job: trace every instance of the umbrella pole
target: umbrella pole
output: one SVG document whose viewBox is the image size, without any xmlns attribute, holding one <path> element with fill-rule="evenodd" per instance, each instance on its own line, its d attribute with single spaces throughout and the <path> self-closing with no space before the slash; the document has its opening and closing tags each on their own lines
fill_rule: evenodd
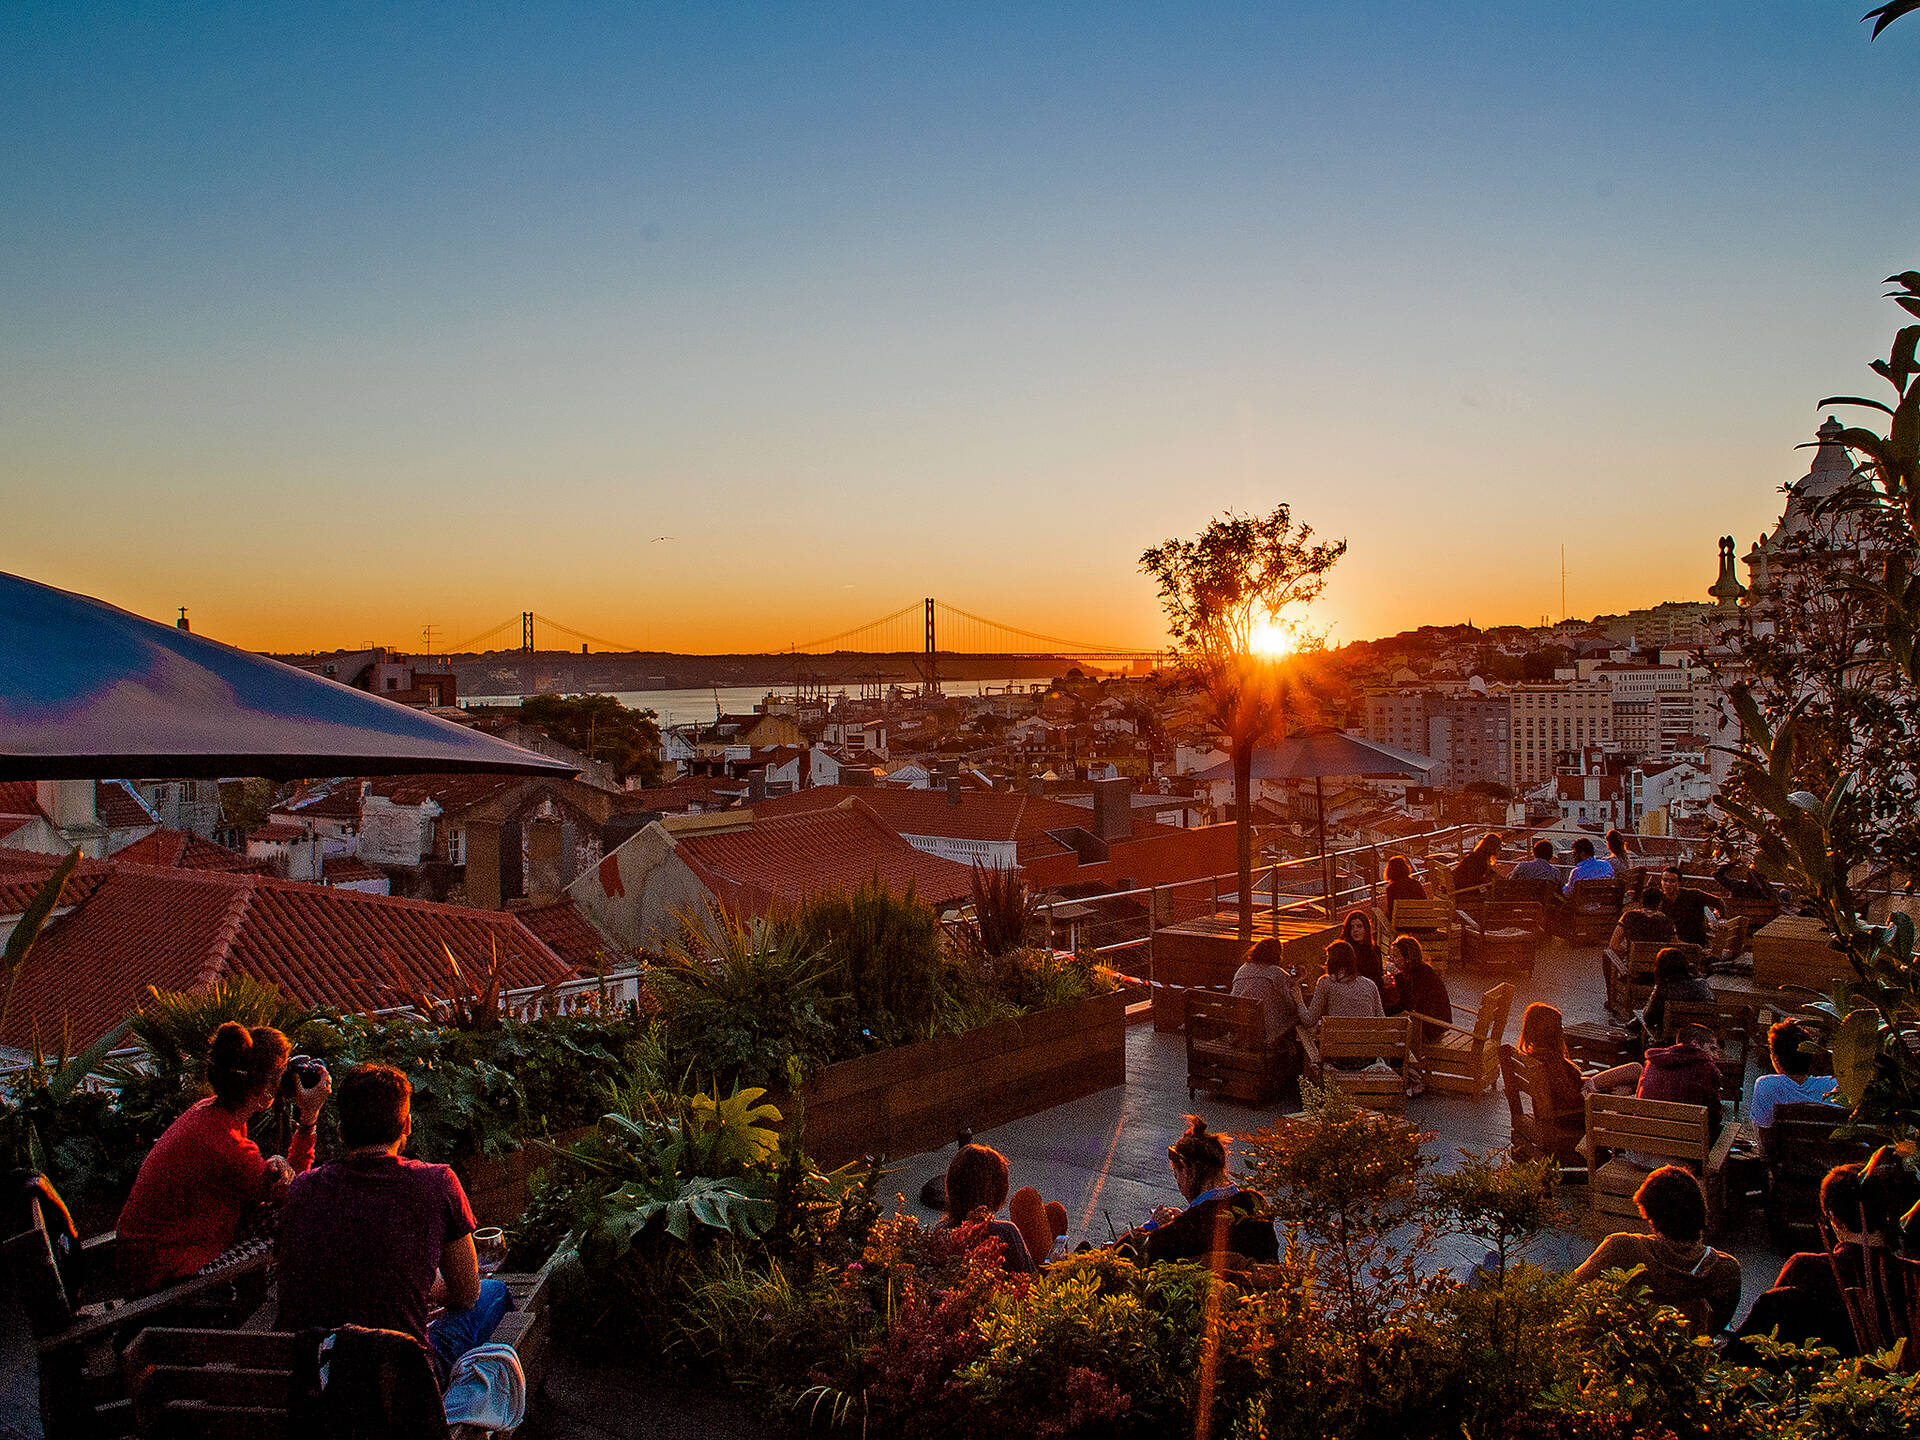
<svg viewBox="0 0 1920 1440">
<path fill-rule="evenodd" d="M 1315 781 L 1318 839 L 1323 886 L 1323 906 L 1326 916 L 1331 919 L 1334 913 L 1331 897 L 1331 882 L 1329 878 L 1327 864 L 1326 820 L 1324 808 L 1323 778 L 1316 774 Z"/>
</svg>

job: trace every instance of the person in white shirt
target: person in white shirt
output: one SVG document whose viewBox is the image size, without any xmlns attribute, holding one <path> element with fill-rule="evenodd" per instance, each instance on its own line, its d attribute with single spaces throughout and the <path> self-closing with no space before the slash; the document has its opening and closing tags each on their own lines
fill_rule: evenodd
<svg viewBox="0 0 1920 1440">
<path fill-rule="evenodd" d="M 1811 1072 L 1818 1053 L 1817 1043 L 1806 1027 L 1797 1020 L 1783 1020 L 1771 1027 L 1767 1040 L 1775 1073 L 1757 1077 L 1749 1106 L 1749 1119 L 1760 1132 L 1763 1152 L 1777 1106 L 1790 1103 L 1839 1103 L 1833 1075 L 1816 1075 Z"/>
<path fill-rule="evenodd" d="M 1307 1009 L 1304 1023 L 1309 1029 L 1315 1026 L 1327 1015 L 1363 1018 L 1383 1018 L 1384 1009 L 1379 990 L 1369 978 L 1359 973 L 1357 956 L 1352 946 L 1344 940 L 1336 940 L 1325 947 L 1326 972 L 1319 980 Z"/>
<path fill-rule="evenodd" d="M 1305 1053 L 1296 1033 L 1305 1008 L 1295 974 L 1284 965 L 1284 949 L 1279 939 L 1267 938 L 1254 943 L 1234 975 L 1230 993 L 1259 1002 L 1265 1023 L 1265 1038 L 1273 1059 L 1274 1078 L 1283 1082 L 1300 1073 Z"/>
</svg>

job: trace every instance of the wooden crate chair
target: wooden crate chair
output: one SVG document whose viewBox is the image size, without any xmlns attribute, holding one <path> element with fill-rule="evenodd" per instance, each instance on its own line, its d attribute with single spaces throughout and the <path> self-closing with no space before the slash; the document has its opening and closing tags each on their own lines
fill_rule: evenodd
<svg viewBox="0 0 1920 1440">
<path fill-rule="evenodd" d="M 1726 1124 L 1717 1142 L 1710 1134 L 1707 1107 L 1595 1093 L 1586 1096 L 1587 1130 L 1584 1144 L 1592 1166 L 1589 1188 L 1595 1219 L 1641 1221 L 1632 1197 L 1652 1169 L 1674 1163 L 1694 1171 L 1708 1197 L 1710 1224 L 1716 1220 L 1722 1208 L 1723 1166 L 1739 1127 Z"/>
<path fill-rule="evenodd" d="M 1721 1098 L 1737 1106 L 1743 1095 L 1745 1074 L 1751 1052 L 1756 1028 L 1753 1008 L 1749 1005 L 1712 1001 L 1665 1001 L 1663 1005 L 1661 1043 L 1672 1044 L 1683 1026 L 1697 1023 L 1713 1031 L 1720 1046 Z"/>
<path fill-rule="evenodd" d="M 1361 1105 L 1388 1113 L 1404 1113 L 1406 1101 L 1406 1068 L 1411 1046 L 1413 1018 L 1405 1015 L 1383 1018 L 1326 1016 L 1319 1024 L 1318 1041 L 1320 1085 L 1339 1087 Z M 1335 1063 L 1344 1061 L 1365 1063 L 1368 1069 L 1342 1069 Z M 1387 1069 L 1371 1065 L 1374 1060 L 1385 1060 Z"/>
<path fill-rule="evenodd" d="M 1538 902 L 1493 900 L 1461 915 L 1461 952 L 1463 963 L 1492 970 L 1510 970 L 1530 976 L 1534 972 L 1538 945 L 1547 935 L 1546 909 Z"/>
<path fill-rule="evenodd" d="M 1819 1188 L 1827 1173 L 1837 1166 L 1867 1160 L 1872 1148 L 1862 1139 L 1835 1139 L 1833 1131 L 1849 1118 L 1846 1108 L 1826 1104 L 1797 1102 L 1779 1105 L 1765 1134 L 1767 1182 L 1764 1212 L 1772 1245 L 1782 1253 L 1825 1248 L 1819 1239 Z"/>
<path fill-rule="evenodd" d="M 1456 913 L 1451 898 L 1430 898 L 1425 900 L 1398 900 L 1393 903 L 1391 921 L 1392 937 L 1402 933 L 1413 935 L 1420 943 L 1427 960 L 1442 970 L 1455 956 L 1454 930 Z"/>
<path fill-rule="evenodd" d="M 1495 1085 L 1500 1079 L 1499 1050 L 1515 993 L 1512 984 L 1502 983 L 1483 993 L 1477 1010 L 1467 1012 L 1460 1022 L 1442 1022 L 1416 1014 L 1413 1033 L 1418 1072 L 1428 1088 L 1437 1092 L 1464 1094 L 1477 1097 Z M 1427 1026 L 1443 1025 L 1441 1033 L 1429 1039 Z"/>
<path fill-rule="evenodd" d="M 1635 942 L 1630 946 L 1624 975 L 1616 971 L 1610 962 L 1604 966 L 1606 989 L 1606 1005 L 1609 1011 L 1622 1015 L 1628 1011 L 1636 1011 L 1644 1007 L 1654 988 L 1658 954 L 1674 942 Z"/>
<path fill-rule="evenodd" d="M 1221 1098 L 1260 1104 L 1271 1098 L 1278 1087 L 1276 1064 L 1280 1047 L 1267 1045 L 1265 1015 L 1257 999 L 1194 989 L 1187 993 L 1185 1039 L 1189 1095 L 1203 1090 Z"/>
<path fill-rule="evenodd" d="M 1502 1044 L 1498 1048 L 1500 1075 L 1509 1110 L 1511 1149 L 1524 1158 L 1537 1155 L 1552 1156 L 1564 1168 L 1585 1169 L 1587 1162 L 1582 1147 L 1585 1134 L 1585 1107 L 1559 1112 L 1553 1110 L 1552 1095 L 1537 1061 L 1518 1052 L 1512 1045 Z"/>
<path fill-rule="evenodd" d="M 288 1332 L 157 1328 L 144 1329 L 126 1349 L 124 1363 L 139 1435 L 145 1440 L 279 1440 L 288 1434 L 288 1402 L 298 1336 Z M 512 1292 L 516 1308 L 504 1316 L 489 1342 L 512 1345 L 522 1363 L 530 1408 L 544 1372 L 548 1327 L 546 1284 L 549 1268 L 532 1274 L 499 1274 Z M 446 1432 L 454 1440 L 482 1440 L 487 1433 L 474 1426 L 457 1426 Z"/>
<path fill-rule="evenodd" d="M 1613 932 L 1623 905 L 1624 886 L 1617 878 L 1595 878 L 1575 882 L 1561 907 L 1550 918 L 1557 932 L 1569 945 L 1587 947 L 1605 945 Z"/>
<path fill-rule="evenodd" d="M 112 1233 L 72 1248 L 67 1244 L 64 1208 L 29 1192 L 22 1204 L 26 1228 L 0 1242 L 8 1286 L 20 1299 L 34 1338 L 38 1361 L 42 1430 L 47 1439 L 114 1437 L 131 1433 L 131 1414 L 119 1365 L 119 1348 L 136 1329 L 161 1319 L 207 1314 L 230 1319 L 256 1306 L 264 1295 L 270 1254 L 265 1254 L 212 1275 L 198 1276 L 139 1299 L 86 1299 L 117 1287 Z"/>
</svg>

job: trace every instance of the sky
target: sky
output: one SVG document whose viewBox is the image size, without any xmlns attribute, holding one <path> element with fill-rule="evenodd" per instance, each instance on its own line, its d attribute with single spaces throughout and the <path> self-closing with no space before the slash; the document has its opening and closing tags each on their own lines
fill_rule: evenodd
<svg viewBox="0 0 1920 1440">
<path fill-rule="evenodd" d="M 1139 552 L 1221 513 L 1278 505 L 1350 548 L 1310 619 L 1338 643 L 1428 623 L 1533 623 L 1563 610 L 1578 616 L 1706 595 L 1722 533 L 1746 545 L 1774 521 L 1827 394 L 1868 392 L 1899 316 L 1877 282 L 1920 263 L 1920 211 L 1905 121 L 1920 72 L 1920 16 L 1869 42 L 1864 0 L 1729 4 L 787 5 L 62 4 L 0 11 L 0 567 L 75 590 L 251 648 L 458 642 L 530 609 L 606 641 L 691 651 L 800 645 L 931 596 L 996 621 L 1102 644 L 1158 645 L 1166 632 Z"/>
</svg>

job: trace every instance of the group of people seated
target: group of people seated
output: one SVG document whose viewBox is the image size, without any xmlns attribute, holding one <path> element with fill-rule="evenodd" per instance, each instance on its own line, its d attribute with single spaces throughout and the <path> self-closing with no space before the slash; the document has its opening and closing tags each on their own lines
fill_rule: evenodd
<svg viewBox="0 0 1920 1440">
<path fill-rule="evenodd" d="M 411 1126 L 411 1086 L 403 1072 L 383 1064 L 356 1065 L 335 1084 L 323 1066 L 309 1062 L 288 1078 L 289 1042 L 278 1030 L 228 1022 L 213 1035 L 206 1076 L 213 1092 L 176 1119 L 145 1158 L 117 1224 L 123 1280 L 133 1295 L 157 1291 L 219 1262 L 257 1217 L 269 1216 L 275 1229 L 279 1329 L 332 1329 L 347 1325 L 402 1332 L 425 1346 L 442 1387 L 462 1354 L 486 1342 L 512 1304 L 504 1282 L 481 1278 L 474 1240 L 476 1221 L 461 1183 L 450 1168 L 404 1157 Z M 291 1101 L 295 1123 L 285 1156 L 265 1157 L 248 1132 L 249 1122 L 284 1095 Z M 342 1156 L 315 1167 L 314 1136 L 328 1100 L 334 1105 Z"/>
<path fill-rule="evenodd" d="M 1324 947 L 1325 968 L 1309 998 L 1304 998 L 1298 975 L 1287 964 L 1282 942 L 1271 937 L 1253 943 L 1231 980 L 1231 994 L 1256 1000 L 1265 1021 L 1265 1036 L 1280 1078 L 1296 1077 L 1309 1059 L 1308 1037 L 1325 1017 L 1377 1018 L 1408 1013 L 1420 1016 L 1423 1034 L 1432 1039 L 1454 1016 L 1444 977 L 1426 958 L 1417 936 L 1398 934 L 1388 949 L 1385 967 L 1371 917 L 1358 907 L 1343 920 L 1341 937 Z M 1420 1094 L 1421 1083 L 1416 1074 L 1408 1076 L 1409 1094 Z"/>
</svg>

